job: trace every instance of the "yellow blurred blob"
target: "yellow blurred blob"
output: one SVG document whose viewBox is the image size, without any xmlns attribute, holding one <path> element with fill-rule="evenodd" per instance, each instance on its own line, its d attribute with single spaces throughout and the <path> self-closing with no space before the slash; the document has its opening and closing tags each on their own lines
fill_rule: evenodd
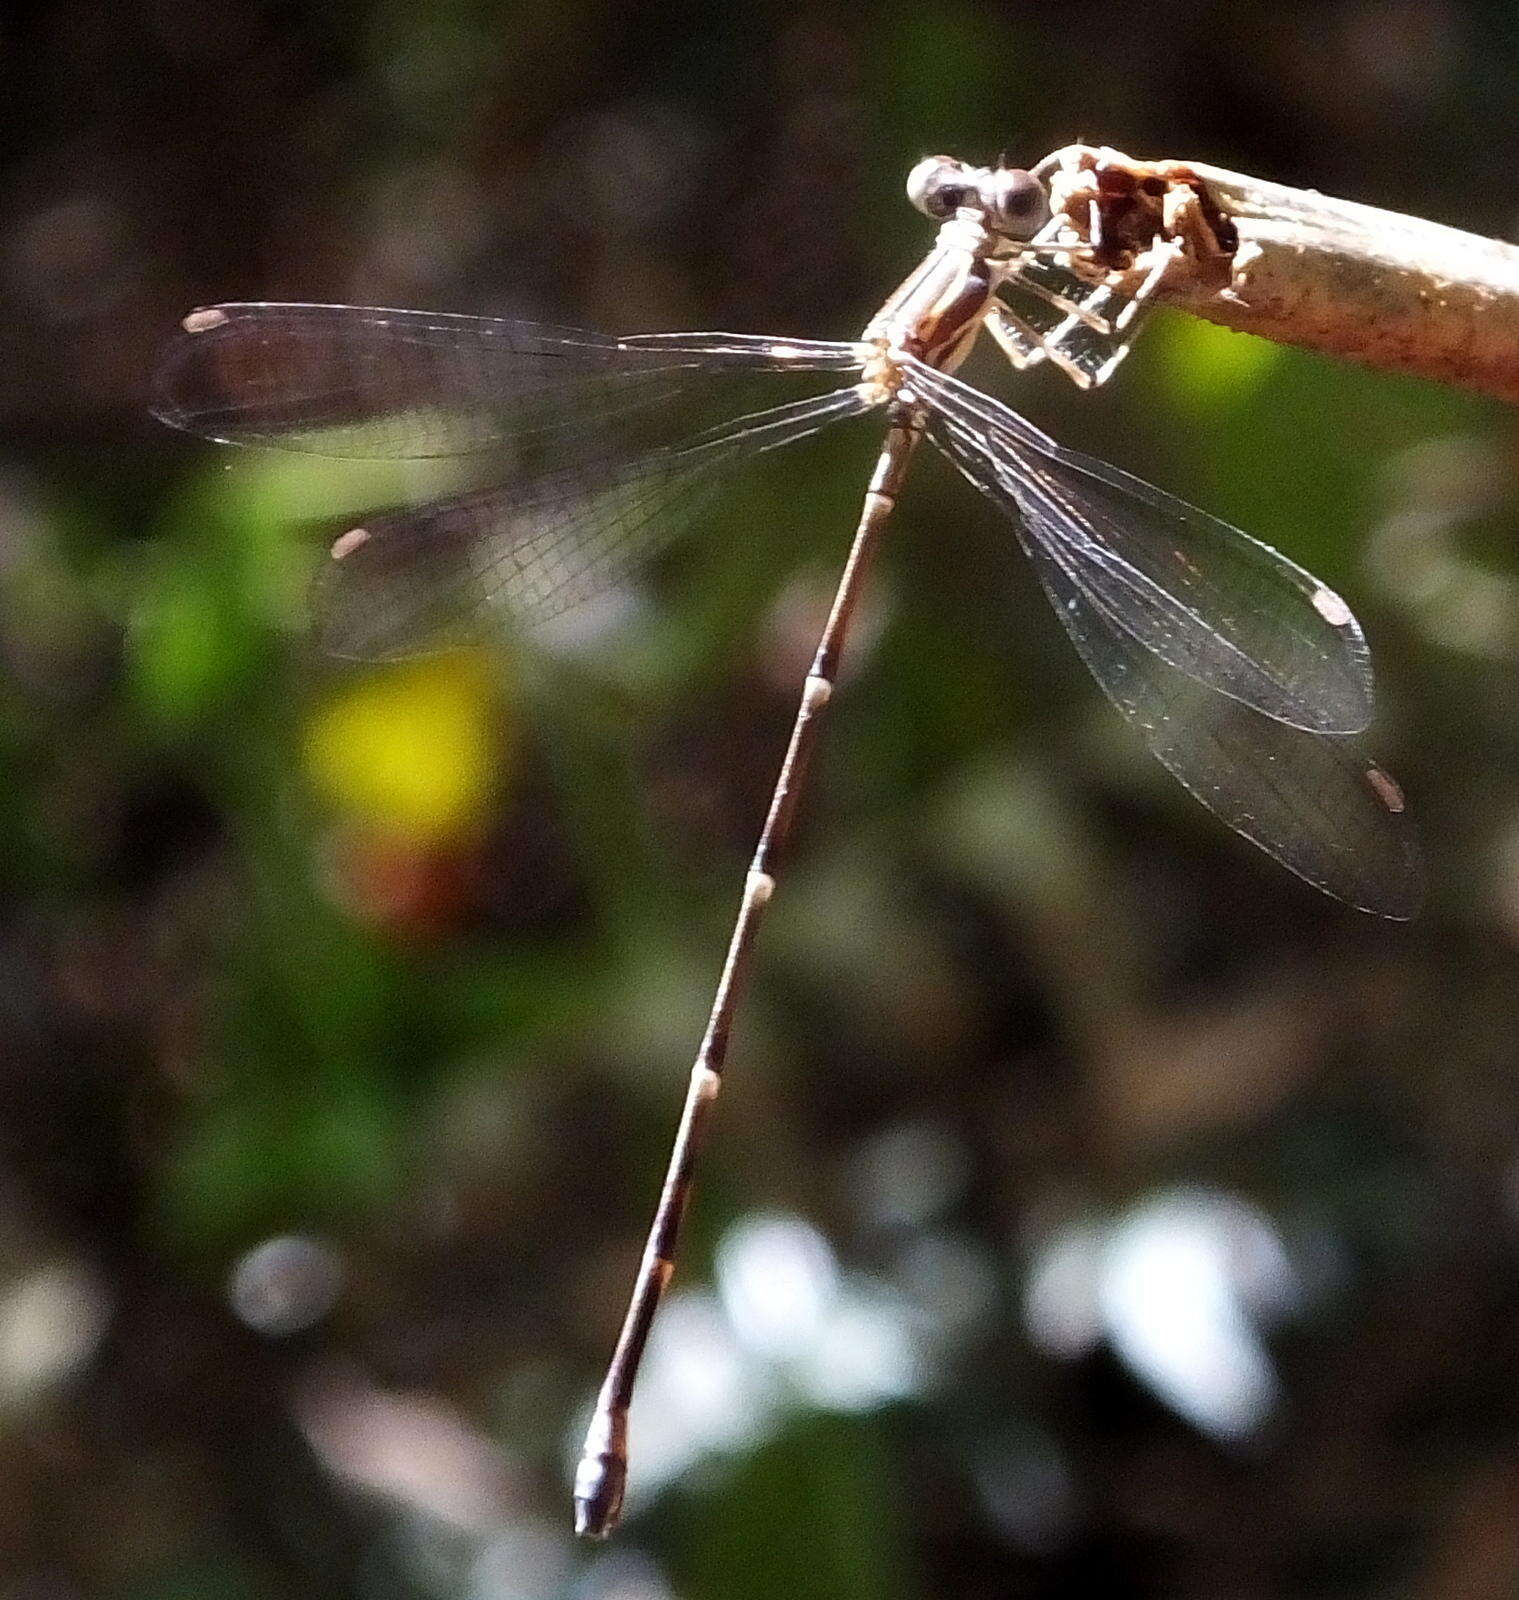
<svg viewBox="0 0 1519 1600">
<path fill-rule="evenodd" d="M 459 652 L 393 666 L 349 686 L 311 716 L 305 739 L 305 762 L 313 784 L 332 804 L 355 817 L 414 837 L 458 834 L 479 820 L 502 777 L 508 752 L 502 737 L 502 699 L 498 668 L 478 654 Z"/>
<path fill-rule="evenodd" d="M 1154 331 L 1164 333 L 1159 343 L 1162 379 L 1173 403 L 1180 409 L 1198 412 L 1213 411 L 1244 399 L 1267 379 L 1282 356 L 1282 347 L 1268 340 L 1230 330 L 1195 317 L 1177 314 L 1158 321 Z"/>
</svg>

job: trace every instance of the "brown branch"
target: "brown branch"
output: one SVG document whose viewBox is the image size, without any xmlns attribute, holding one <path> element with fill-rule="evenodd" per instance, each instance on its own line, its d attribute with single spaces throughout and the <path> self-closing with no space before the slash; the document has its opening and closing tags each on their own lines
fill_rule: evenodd
<svg viewBox="0 0 1519 1600">
<path fill-rule="evenodd" d="M 1095 268 L 1118 269 L 1122 288 L 1135 288 L 1161 248 L 1176 254 L 1154 298 L 1230 328 L 1360 361 L 1385 370 L 1412 373 L 1519 403 L 1519 247 L 1428 221 L 1195 163 L 1137 161 L 1114 151 L 1072 145 L 1040 165 L 1056 169 L 1051 191 L 1071 230 L 1092 252 Z M 1151 221 L 1148 240 L 1135 231 L 1136 218 Z"/>
</svg>

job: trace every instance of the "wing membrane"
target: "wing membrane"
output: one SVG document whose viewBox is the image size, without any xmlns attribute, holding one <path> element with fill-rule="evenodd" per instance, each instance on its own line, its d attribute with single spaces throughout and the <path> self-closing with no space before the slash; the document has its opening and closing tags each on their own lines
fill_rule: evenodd
<svg viewBox="0 0 1519 1600">
<path fill-rule="evenodd" d="M 727 469 L 868 409 L 876 402 L 853 387 L 723 424 L 675 448 L 659 450 L 613 467 L 569 467 L 526 481 L 381 515 L 339 538 L 314 587 L 314 602 L 323 644 L 333 654 L 360 659 L 395 659 L 467 640 L 502 624 L 526 630 L 544 624 L 618 581 L 678 533 L 717 486 Z"/>
<path fill-rule="evenodd" d="M 1422 900 L 1422 876 L 1416 844 L 1395 781 L 1365 757 L 1352 738 L 1306 731 L 1273 718 L 1171 666 L 1093 598 L 1049 539 L 1040 537 L 1020 518 L 1020 540 L 1076 649 L 1105 692 L 1163 765 L 1185 788 L 1226 823 L 1306 882 L 1354 907 L 1396 920 L 1412 918 Z M 1000 465 L 987 457 L 981 436 L 941 417 L 930 423 L 930 433 L 976 487 L 1015 516 L 1025 508 L 1004 483 Z"/>
<path fill-rule="evenodd" d="M 911 387 L 949 426 L 938 434 L 941 444 L 978 487 L 1019 513 L 1029 540 L 1061 569 L 1105 634 L 1124 634 L 1183 674 L 1290 726 L 1330 733 L 1358 732 L 1370 722 L 1373 695 L 1369 653 L 1360 628 L 1344 601 L 1310 574 L 1258 540 L 1116 468 L 1061 447 L 1000 402 L 908 357 Z"/>
<path fill-rule="evenodd" d="M 542 462 L 616 449 L 624 432 L 643 430 L 693 390 L 727 373 L 842 371 L 860 367 L 857 345 L 721 334 L 641 335 L 622 340 L 596 333 L 509 320 L 352 306 L 246 303 L 207 308 L 185 318 L 184 330 L 166 349 L 155 374 L 153 410 L 160 420 L 219 442 L 272 447 L 331 456 L 420 458 L 469 454 L 514 442 Z"/>
<path fill-rule="evenodd" d="M 477 457 L 476 488 L 425 505 L 382 511 L 340 538 L 313 589 L 324 642 L 336 653 L 365 659 L 405 656 L 477 636 L 487 621 L 535 627 L 614 583 L 681 528 L 712 485 L 716 471 L 869 407 L 853 387 L 755 413 L 753 389 L 783 381 L 859 370 L 859 345 L 719 333 L 613 336 L 508 320 L 350 306 L 248 303 L 198 310 L 166 350 L 155 375 L 154 412 L 165 422 L 220 442 L 350 458 Z M 713 415 L 737 419 L 707 428 Z"/>
</svg>

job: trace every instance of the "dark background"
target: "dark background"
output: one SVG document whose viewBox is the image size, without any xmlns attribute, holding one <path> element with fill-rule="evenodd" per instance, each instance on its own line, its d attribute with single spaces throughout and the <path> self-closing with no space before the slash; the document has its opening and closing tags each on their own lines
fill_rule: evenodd
<svg viewBox="0 0 1519 1600">
<path fill-rule="evenodd" d="M 153 425 L 144 410 L 152 354 L 190 306 L 228 298 L 353 299 L 637 329 L 712 327 L 836 337 L 855 333 L 928 242 L 900 184 L 925 152 L 1032 160 L 1075 138 L 1218 164 L 1503 235 L 1518 226 L 1519 22 L 1506 4 L 978 5 L 213 4 L 98 2 L 8 7 L 0 55 L 0 1591 L 8 1600 L 434 1594 L 489 1600 L 974 1596 L 1480 1600 L 1519 1593 L 1519 468 L 1509 409 L 1158 315 L 1111 390 L 1083 398 L 1055 375 L 980 374 L 1051 430 L 1250 528 L 1346 593 L 1372 635 L 1383 707 L 1376 740 L 1420 820 L 1432 888 L 1421 921 L 1382 925 L 1322 899 L 1235 839 L 1166 780 L 1098 696 L 988 508 L 937 462 L 919 464 L 849 662 L 788 878 L 767 926 L 687 1244 L 634 1421 L 634 1505 L 613 1546 L 574 1545 L 566 1481 L 588 1403 L 616 1330 L 744 865 L 867 468 L 873 430 L 856 424 L 745 476 L 660 578 L 661 604 L 629 604 L 547 660 L 515 647 L 372 671 L 323 661 L 303 637 L 304 553 L 382 481 L 355 465 L 211 450 Z"/>
</svg>

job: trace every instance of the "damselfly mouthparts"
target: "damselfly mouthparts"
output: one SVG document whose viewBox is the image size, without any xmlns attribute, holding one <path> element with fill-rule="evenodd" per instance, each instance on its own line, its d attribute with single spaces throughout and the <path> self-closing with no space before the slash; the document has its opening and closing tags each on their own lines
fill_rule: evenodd
<svg viewBox="0 0 1519 1600">
<path fill-rule="evenodd" d="M 1129 346 L 1139 313 L 1165 270 L 1164 251 L 1132 297 L 1074 266 L 1111 266 L 1113 250 L 1178 237 L 1182 212 L 1223 252 L 1229 240 L 1184 174 L 1168 192 L 1164 174 L 1120 192 L 1096 173 L 1086 200 L 1105 232 L 1084 258 L 1051 205 L 1050 173 L 934 158 L 913 169 L 908 196 L 941 225 L 934 248 L 855 341 L 836 342 L 714 333 L 613 337 L 511 321 L 348 306 L 236 303 L 193 312 L 158 370 L 156 415 L 215 441 L 350 457 L 503 456 L 496 484 L 375 518 L 337 539 L 317 587 L 324 642 L 339 655 L 392 659 L 498 625 L 537 626 L 608 585 L 661 542 L 735 466 L 843 419 L 881 410 L 888 428 L 755 852 L 628 1315 L 593 1417 L 576 1483 L 577 1527 L 602 1536 L 618 1521 L 626 1476 L 626 1417 L 637 1367 L 673 1262 L 697 1147 L 718 1093 L 734 1014 L 865 571 L 923 436 L 1006 514 L 1082 660 L 1164 766 L 1211 811 L 1303 879 L 1352 906 L 1395 919 L 1414 914 L 1421 877 L 1398 786 L 1351 741 L 1371 721 L 1372 683 L 1365 638 L 1344 600 L 1297 565 L 1230 526 L 1110 466 L 1061 447 L 1008 407 L 953 376 L 984 328 L 1018 368 L 1047 359 L 1085 387 L 1105 381 Z M 679 434 L 680 417 L 719 398 L 737 375 L 779 385 L 801 374 L 838 374 L 841 386 Z"/>
</svg>

